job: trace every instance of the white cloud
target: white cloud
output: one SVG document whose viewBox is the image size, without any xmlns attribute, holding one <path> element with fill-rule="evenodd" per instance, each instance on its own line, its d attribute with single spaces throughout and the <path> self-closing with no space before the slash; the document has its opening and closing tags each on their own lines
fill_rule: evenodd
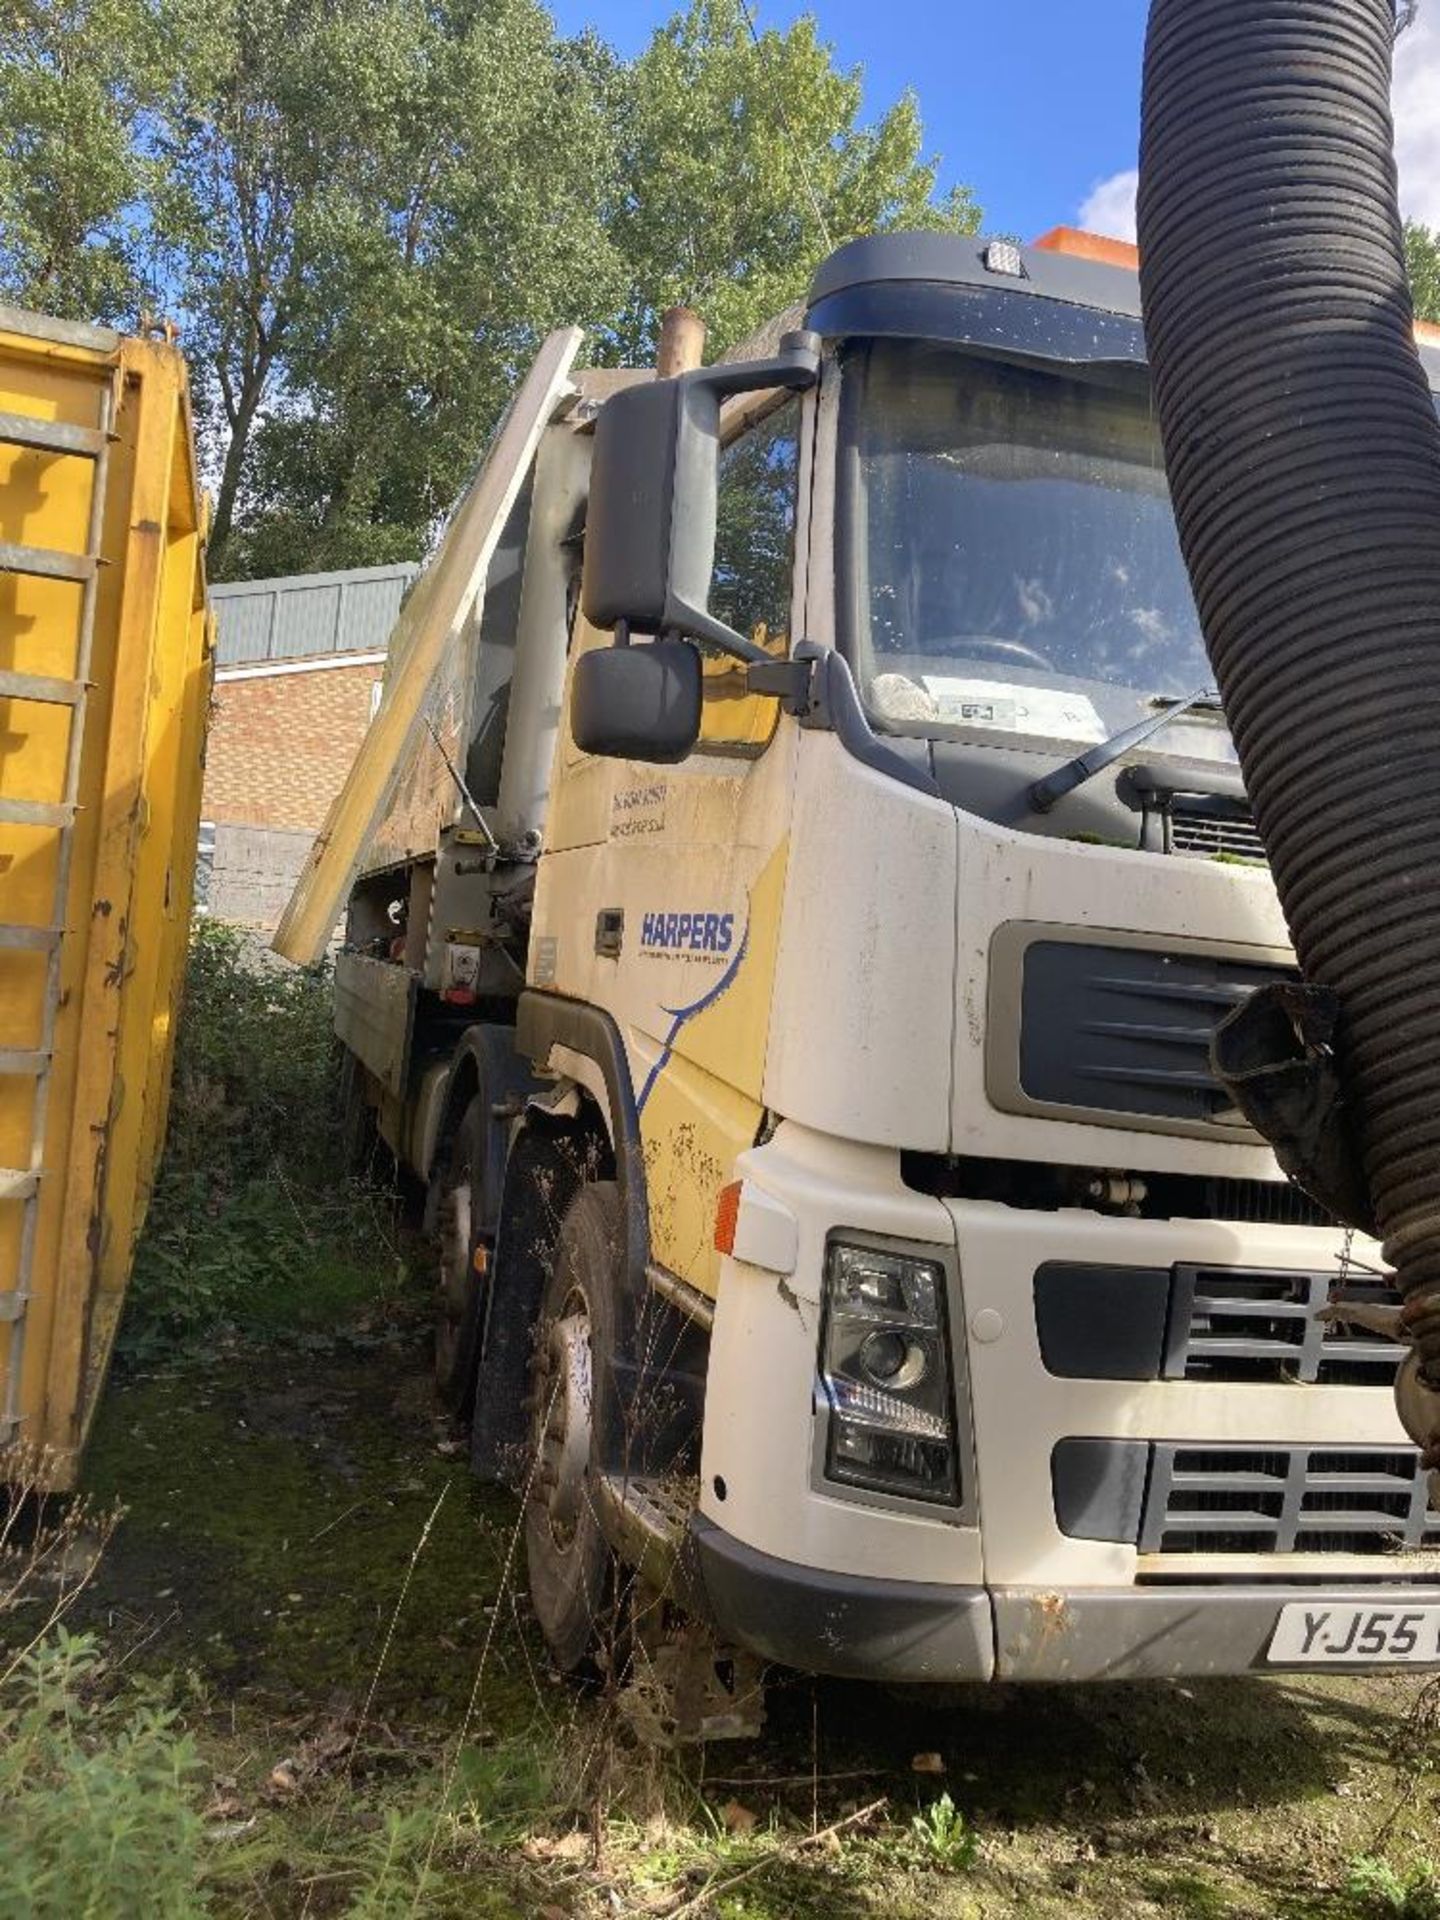
<svg viewBox="0 0 1440 1920">
<path fill-rule="evenodd" d="M 1124 240 L 1134 241 L 1136 231 L 1135 198 L 1138 181 L 1138 171 L 1130 169 L 1098 182 L 1080 207 L 1077 223 L 1085 230 Z"/>
<path fill-rule="evenodd" d="M 1396 45 L 1393 97 L 1401 205 L 1404 215 L 1440 229 L 1440 0 L 1430 0 Z M 1096 183 L 1078 210 L 1078 224 L 1088 230 L 1132 241 L 1135 236 L 1134 199 L 1138 176 L 1136 170 L 1128 168 Z"/>
<path fill-rule="evenodd" d="M 1416 23 L 1400 36 L 1396 47 L 1393 97 L 1401 205 L 1403 213 L 1432 227 L 1440 226 L 1440 21 L 1433 3 L 1421 8 Z"/>
</svg>

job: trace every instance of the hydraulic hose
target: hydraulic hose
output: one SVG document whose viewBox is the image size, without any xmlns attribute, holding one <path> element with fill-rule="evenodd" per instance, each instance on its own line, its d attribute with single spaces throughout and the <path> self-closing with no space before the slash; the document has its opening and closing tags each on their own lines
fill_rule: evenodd
<svg viewBox="0 0 1440 1920">
<path fill-rule="evenodd" d="M 1302 972 L 1339 1000 L 1334 1062 L 1351 1112 L 1370 1207 L 1397 1277 L 1423 1383 L 1440 1389 L 1440 426 L 1416 349 L 1398 209 L 1389 98 L 1395 0 L 1153 0 L 1146 47 L 1138 219 L 1145 321 L 1159 418 L 1179 532 L 1211 660 Z M 1424 1432 L 1414 1436 L 1436 1452 L 1429 1397 Z"/>
</svg>

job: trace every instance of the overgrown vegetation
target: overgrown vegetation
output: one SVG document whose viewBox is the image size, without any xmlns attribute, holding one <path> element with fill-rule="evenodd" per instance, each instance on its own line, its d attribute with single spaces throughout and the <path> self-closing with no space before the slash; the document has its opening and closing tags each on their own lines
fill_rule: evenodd
<svg viewBox="0 0 1440 1920">
<path fill-rule="evenodd" d="M 404 1263 L 383 1195 L 339 1168 L 337 1064 L 328 973 L 282 967 L 245 935 L 212 921 L 199 920 L 192 936 L 184 1009 L 178 1040 L 169 1135 L 136 1264 L 120 1338 L 121 1356 L 139 1360 L 210 1337 L 225 1327 L 332 1327 L 345 1308 L 375 1292 L 377 1272 L 399 1282 Z"/>
<path fill-rule="evenodd" d="M 192 1740 L 180 1730 L 162 1685 L 144 1681 L 113 1690 L 97 1638 L 68 1631 L 66 1619 L 81 1598 L 115 1530 L 121 1512 L 84 1497 L 63 1501 L 42 1495 L 44 1455 L 19 1443 L 0 1452 L 0 1916 L 114 1915 L 117 1920 L 176 1920 L 195 1911 L 203 1827 L 194 1793 L 201 1767 Z"/>
<path fill-rule="evenodd" d="M 1440 1920 L 1440 1883 L 1428 1862 L 1418 1863 L 1405 1870 L 1397 1870 L 1385 1858 L 1363 1855 L 1353 1861 L 1346 1879 L 1345 1894 L 1359 1920 Z"/>
<path fill-rule="evenodd" d="M 193 1741 L 178 1729 L 176 1710 L 129 1688 L 123 1696 L 107 1695 L 104 1658 L 94 1637 L 70 1635 L 63 1626 L 20 1661 L 0 1692 L 0 1912 L 8 1916 L 105 1916 L 105 1920 L 178 1920 L 197 1911 L 204 1831 L 196 1792 L 202 1767 Z"/>
</svg>

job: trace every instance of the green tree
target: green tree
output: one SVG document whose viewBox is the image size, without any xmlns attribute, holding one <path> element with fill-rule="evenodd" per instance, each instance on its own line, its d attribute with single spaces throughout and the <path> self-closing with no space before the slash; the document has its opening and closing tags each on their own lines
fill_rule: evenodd
<svg viewBox="0 0 1440 1920">
<path fill-rule="evenodd" d="M 212 536 L 215 569 L 223 573 L 235 518 L 251 493 L 255 432 L 275 393 L 291 386 L 290 344 L 318 293 L 323 261 L 383 115 L 372 74 L 390 46 L 393 9 L 360 1 L 281 0 L 254 7 L 246 0 L 160 0 L 174 57 L 163 111 L 155 136 L 155 219 L 165 246 L 174 304 L 186 315 L 186 344 L 212 440 L 223 444 Z"/>
<path fill-rule="evenodd" d="M 653 355 L 659 313 L 676 302 L 695 306 L 708 321 L 712 351 L 727 346 L 803 295 L 809 275 L 832 248 L 865 233 L 908 227 L 975 231 L 980 214 L 968 189 L 957 187 L 937 198 L 937 163 L 925 158 L 917 99 L 908 92 L 872 125 L 860 124 L 862 75 L 838 70 L 811 17 L 753 38 L 740 0 L 698 0 L 666 24 L 614 87 L 611 114 L 620 146 L 620 191 L 608 224 L 630 280 L 603 350 L 608 358 L 646 360 Z"/>
<path fill-rule="evenodd" d="M 1414 221 L 1407 221 L 1404 230 L 1405 253 L 1417 319 L 1433 323 L 1440 322 L 1440 234 Z"/>
<path fill-rule="evenodd" d="M 155 20 L 142 0 L 13 0 L 0 11 L 0 296 L 63 317 L 137 324 L 142 295 L 146 224 L 143 205 L 146 174 L 139 124 L 154 86 L 159 54 Z"/>
<path fill-rule="evenodd" d="M 453 0 L 443 7 L 402 1 L 384 8 L 390 38 L 369 56 L 371 117 L 344 192 L 327 197 L 312 294 L 290 329 L 286 391 L 256 432 L 253 501 L 234 560 L 250 572 L 302 566 L 361 564 L 417 554 L 465 478 L 512 385 L 548 328 L 567 321 L 592 322 L 612 308 L 622 281 L 599 216 L 612 157 L 602 83 L 613 65 L 595 43 L 562 44 L 537 0 Z"/>
<path fill-rule="evenodd" d="M 254 505 L 226 566 L 249 573 L 366 563 L 421 553 L 545 329 L 570 320 L 590 328 L 592 357 L 607 361 L 650 359 L 660 310 L 680 299 L 701 308 L 715 351 L 802 295 L 811 270 L 832 246 L 859 233 L 906 225 L 973 230 L 978 214 L 965 189 L 937 198 L 935 165 L 924 162 L 918 107 L 908 95 L 872 126 L 860 125 L 861 79 L 838 72 L 810 21 L 752 40 L 737 0 L 704 0 L 660 30 L 638 60 L 625 67 L 595 38 L 559 44 L 535 0 L 455 0 L 429 12 L 386 72 L 387 99 L 367 137 L 366 192 L 340 204 L 309 319 L 292 328 L 287 393 L 258 428 L 252 466 Z"/>
<path fill-rule="evenodd" d="M 217 576 L 362 563 L 422 553 L 545 330 L 568 320 L 588 327 L 599 360 L 650 358 L 659 311 L 680 299 L 704 311 L 717 351 L 802 294 L 816 260 L 849 236 L 899 224 L 973 228 L 976 210 L 964 189 L 939 196 L 910 95 L 871 125 L 860 123 L 860 77 L 838 71 L 810 20 L 753 39 L 738 0 L 697 0 L 628 65 L 595 36 L 561 41 L 538 0 L 116 0 L 7 0 L 0 21 L 0 295 L 63 313 L 135 323 L 143 303 L 180 320 L 217 499 L 210 558 Z"/>
</svg>

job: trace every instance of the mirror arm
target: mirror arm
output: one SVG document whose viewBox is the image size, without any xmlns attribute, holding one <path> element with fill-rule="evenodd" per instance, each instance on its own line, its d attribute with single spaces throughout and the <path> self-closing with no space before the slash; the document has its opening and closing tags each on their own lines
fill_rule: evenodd
<svg viewBox="0 0 1440 1920">
<path fill-rule="evenodd" d="M 771 360 L 723 362 L 678 376 L 681 382 L 690 387 L 701 387 L 722 399 L 741 394 L 775 388 L 796 392 L 808 390 L 818 382 L 821 362 L 821 341 L 818 335 L 807 330 L 796 330 L 782 335 L 777 356 Z"/>
<path fill-rule="evenodd" d="M 731 655 L 751 667 L 775 664 L 775 656 L 724 623 L 681 603 L 672 604 L 673 624 L 667 623 L 665 631 L 668 636 L 707 643 Z"/>
<path fill-rule="evenodd" d="M 762 663 L 749 665 L 745 683 L 748 693 L 777 697 L 785 713 L 798 717 L 809 713 L 813 703 L 812 685 L 813 673 L 811 660 L 803 656 L 780 660 L 769 657 Z"/>
<path fill-rule="evenodd" d="M 683 625 L 667 626 L 657 638 L 703 641 L 728 652 L 751 667 L 775 664 L 775 656 L 721 622 L 685 609 Z M 632 637 L 630 623 L 620 619 L 614 626 L 612 644 L 617 648 L 629 647 Z"/>
</svg>

